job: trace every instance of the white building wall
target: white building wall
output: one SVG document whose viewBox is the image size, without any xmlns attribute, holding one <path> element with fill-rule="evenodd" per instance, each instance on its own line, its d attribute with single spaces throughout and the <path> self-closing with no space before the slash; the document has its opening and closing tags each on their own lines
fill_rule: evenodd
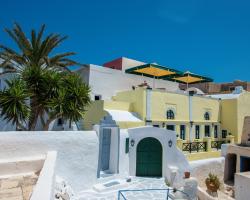
<svg viewBox="0 0 250 200">
<path fill-rule="evenodd" d="M 129 153 L 126 153 L 126 138 L 129 138 L 128 131 L 127 129 L 121 129 L 120 132 L 120 150 L 119 154 L 120 152 L 119 161 L 119 173 L 124 176 L 128 176 L 129 174 Z"/>
<path fill-rule="evenodd" d="M 160 128 L 150 127 L 152 126 L 145 126 L 147 127 L 143 127 L 128 129 L 129 137 L 130 141 L 134 139 L 134 146 L 129 145 L 129 174 L 133 176 L 137 175 L 136 174 L 136 162 L 137 150 L 137 146 L 141 140 L 148 137 L 152 137 L 155 138 L 161 143 L 163 151 L 162 156 L 163 156 L 162 161 L 163 166 L 162 167 L 162 173 L 163 177 L 166 177 L 169 181 L 171 178 L 171 174 L 173 170 L 176 170 L 177 174 L 175 178 L 175 182 L 181 183 L 183 178 L 183 175 L 185 171 L 190 171 L 190 167 L 188 162 L 186 158 L 182 152 L 176 147 L 176 132 Z M 170 146 L 169 144 L 170 140 L 172 144 Z"/>
<path fill-rule="evenodd" d="M 146 64 L 146 63 L 139 61 L 124 57 L 122 57 L 122 71 L 125 71 L 127 69 L 138 66 Z"/>
<path fill-rule="evenodd" d="M 131 90 L 132 86 L 136 86 L 146 81 L 152 88 L 153 86 L 154 78 L 145 77 L 126 73 L 122 71 L 108 68 L 100 66 L 90 64 L 89 66 L 85 66 L 75 72 L 79 73 L 85 82 L 88 83 L 91 88 L 91 97 L 93 100 L 95 95 L 101 95 L 103 100 L 110 100 L 112 96 L 114 96 L 117 92 L 122 91 Z M 179 91 L 178 83 L 169 81 L 159 80 L 155 79 L 155 88 L 164 88 L 168 91 Z M 89 77 L 86 76 L 89 74 Z"/>
<path fill-rule="evenodd" d="M 78 192 L 82 190 L 91 188 L 93 184 L 95 184 L 97 180 L 98 151 L 99 145 L 98 138 L 95 131 L 73 132 L 64 132 L 62 131 L 58 132 L 54 132 L 50 131 L 48 132 L 4 132 L 0 133 L 1 138 L 0 143 L 0 159 L 14 158 L 34 156 L 44 154 L 44 155 L 49 151 L 57 151 L 57 161 L 56 165 L 55 174 L 61 177 L 69 183 L 75 192 Z"/>
</svg>

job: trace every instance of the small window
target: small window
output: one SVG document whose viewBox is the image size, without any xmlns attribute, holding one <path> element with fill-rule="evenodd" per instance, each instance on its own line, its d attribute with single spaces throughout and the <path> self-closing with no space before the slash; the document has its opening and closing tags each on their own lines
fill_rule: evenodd
<svg viewBox="0 0 250 200">
<path fill-rule="evenodd" d="M 101 100 L 102 98 L 102 96 L 100 95 L 95 95 L 95 101 Z"/>
<path fill-rule="evenodd" d="M 200 139 L 200 127 L 201 126 L 197 125 L 195 127 L 195 139 Z"/>
<path fill-rule="evenodd" d="M 166 116 L 167 114 L 167 119 L 174 119 L 175 118 L 175 114 L 174 114 L 173 110 L 167 110 Z"/>
<path fill-rule="evenodd" d="M 205 137 L 210 137 L 210 125 L 205 125 Z"/>
<path fill-rule="evenodd" d="M 62 126 L 63 124 L 64 123 L 62 118 L 59 118 L 58 120 L 58 124 L 57 122 L 58 126 Z"/>
<path fill-rule="evenodd" d="M 180 125 L 180 138 L 183 140 L 185 140 L 185 138 L 186 126 L 184 125 Z"/>
<path fill-rule="evenodd" d="M 222 138 L 226 138 L 227 134 L 227 130 L 222 130 Z"/>
<path fill-rule="evenodd" d="M 129 138 L 126 138 L 125 151 L 125 153 L 128 153 L 129 151 Z"/>
<path fill-rule="evenodd" d="M 214 127 L 214 138 L 218 138 L 218 126 L 216 124 Z"/>
<path fill-rule="evenodd" d="M 175 125 L 167 125 L 166 128 L 168 130 L 176 131 L 175 130 Z"/>
<path fill-rule="evenodd" d="M 210 120 L 210 115 L 207 111 L 204 115 L 204 119 L 206 120 Z"/>
</svg>

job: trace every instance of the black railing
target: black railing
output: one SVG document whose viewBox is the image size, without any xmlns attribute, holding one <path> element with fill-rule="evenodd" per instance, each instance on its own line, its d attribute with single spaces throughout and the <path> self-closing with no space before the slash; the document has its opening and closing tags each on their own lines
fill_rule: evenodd
<svg viewBox="0 0 250 200">
<path fill-rule="evenodd" d="M 227 142 L 225 141 L 212 141 L 211 144 L 211 148 L 216 148 L 217 150 L 221 149 L 221 145 Z"/>
<path fill-rule="evenodd" d="M 207 150 L 206 146 L 206 142 L 192 142 L 190 143 L 183 143 L 182 147 L 182 151 L 186 151 L 191 153 L 192 152 L 196 151 L 197 152 L 203 152 Z"/>
</svg>

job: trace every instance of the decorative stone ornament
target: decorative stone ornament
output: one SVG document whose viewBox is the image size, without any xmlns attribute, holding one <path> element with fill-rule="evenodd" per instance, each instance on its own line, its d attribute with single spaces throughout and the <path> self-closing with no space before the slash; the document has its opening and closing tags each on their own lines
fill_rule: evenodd
<svg viewBox="0 0 250 200">
<path fill-rule="evenodd" d="M 173 143 L 172 140 L 169 140 L 168 142 L 168 146 L 171 148 Z"/>
</svg>

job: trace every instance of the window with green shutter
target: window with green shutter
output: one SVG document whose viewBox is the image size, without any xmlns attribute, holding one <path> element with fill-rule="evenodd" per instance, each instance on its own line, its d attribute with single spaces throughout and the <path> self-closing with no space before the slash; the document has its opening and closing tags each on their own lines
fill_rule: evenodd
<svg viewBox="0 0 250 200">
<path fill-rule="evenodd" d="M 125 151 L 125 153 L 128 153 L 129 151 L 129 138 L 126 138 Z"/>
</svg>

